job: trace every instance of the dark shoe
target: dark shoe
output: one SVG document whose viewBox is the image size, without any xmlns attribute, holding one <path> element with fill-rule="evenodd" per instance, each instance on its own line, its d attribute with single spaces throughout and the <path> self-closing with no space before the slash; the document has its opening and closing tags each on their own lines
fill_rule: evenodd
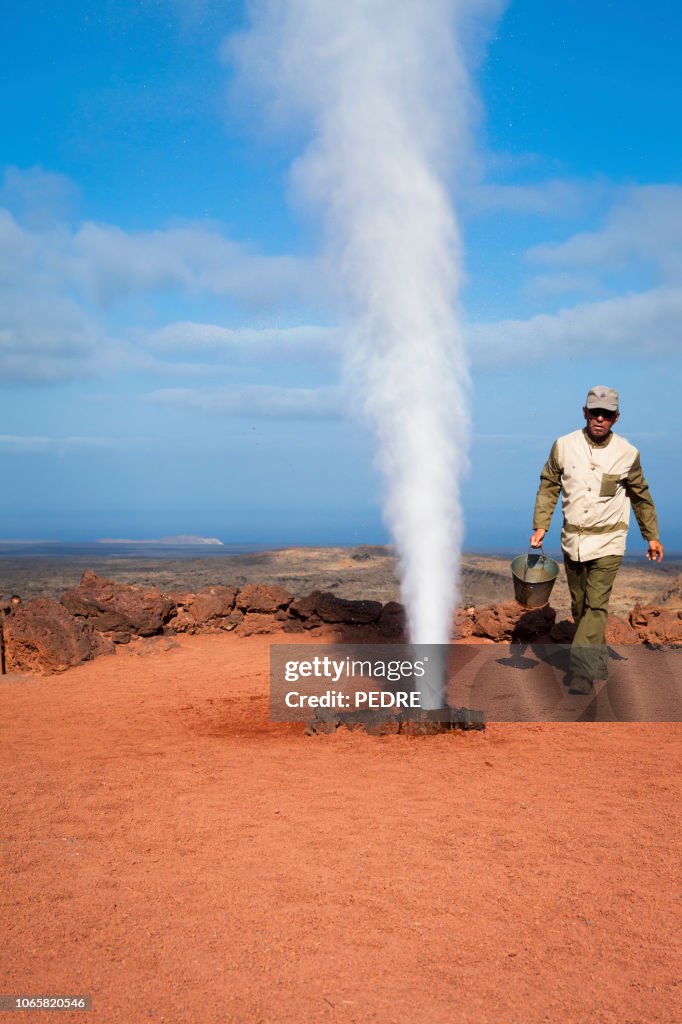
<svg viewBox="0 0 682 1024">
<path fill-rule="evenodd" d="M 568 693 L 576 695 L 589 695 L 593 689 L 593 682 L 585 677 L 574 675 L 571 679 Z"/>
</svg>

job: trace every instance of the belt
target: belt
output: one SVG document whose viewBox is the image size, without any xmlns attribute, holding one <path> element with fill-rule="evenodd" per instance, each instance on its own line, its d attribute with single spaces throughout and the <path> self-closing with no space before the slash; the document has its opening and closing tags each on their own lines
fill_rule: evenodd
<svg viewBox="0 0 682 1024">
<path fill-rule="evenodd" d="M 622 521 L 612 525 L 579 526 L 564 522 L 564 529 L 567 533 L 576 534 L 593 534 L 597 535 L 620 531 L 628 531 L 628 523 Z"/>
</svg>

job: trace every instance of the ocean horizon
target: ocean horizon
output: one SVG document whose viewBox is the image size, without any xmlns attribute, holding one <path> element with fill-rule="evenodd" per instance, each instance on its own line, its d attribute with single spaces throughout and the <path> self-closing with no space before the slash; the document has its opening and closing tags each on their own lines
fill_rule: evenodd
<svg viewBox="0 0 682 1024">
<path fill-rule="evenodd" d="M 317 549 L 354 548 L 393 548 L 392 543 L 358 542 L 299 543 L 289 540 L 253 541 L 209 543 L 165 543 L 158 541 L 73 541 L 34 539 L 2 539 L 0 543 L 0 558 L 88 558 L 98 559 L 117 558 L 138 558 L 181 559 L 217 558 L 302 548 Z M 519 546 L 503 545 L 495 546 L 474 545 L 462 547 L 462 555 L 467 556 L 513 557 L 529 549 Z M 644 548 L 636 551 L 634 543 L 625 556 L 626 562 L 645 560 Z M 682 560 L 682 550 L 666 550 L 666 562 Z M 560 548 L 549 544 L 544 550 L 551 557 L 561 556 Z"/>
</svg>

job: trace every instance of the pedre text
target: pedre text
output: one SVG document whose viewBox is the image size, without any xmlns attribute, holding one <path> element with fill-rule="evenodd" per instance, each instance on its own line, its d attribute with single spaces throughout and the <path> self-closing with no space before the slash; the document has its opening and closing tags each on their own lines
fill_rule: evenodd
<svg viewBox="0 0 682 1024">
<path fill-rule="evenodd" d="M 298 691 L 288 691 L 285 695 L 285 703 L 288 708 L 336 708 L 342 710 L 403 708 L 417 709 L 421 707 L 420 700 L 421 694 L 416 691 L 356 691 L 350 694 L 335 690 L 328 690 L 319 694 L 303 694 Z"/>
</svg>

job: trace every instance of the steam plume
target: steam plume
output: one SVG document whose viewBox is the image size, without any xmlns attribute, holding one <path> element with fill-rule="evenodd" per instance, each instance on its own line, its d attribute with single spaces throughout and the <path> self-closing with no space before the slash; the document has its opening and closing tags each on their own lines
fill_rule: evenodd
<svg viewBox="0 0 682 1024">
<path fill-rule="evenodd" d="M 275 108 L 304 118 L 313 138 L 294 167 L 295 184 L 324 210 L 331 259 L 340 279 L 349 312 L 348 378 L 376 432 L 378 459 L 386 481 L 385 516 L 398 550 L 410 638 L 415 643 L 448 643 L 455 600 L 463 526 L 460 502 L 460 479 L 466 462 L 468 371 L 456 304 L 461 273 L 459 233 L 445 186 L 446 175 L 455 175 L 468 151 L 467 130 L 471 98 L 461 40 L 473 45 L 482 16 L 496 13 L 500 5 L 490 0 L 261 0 L 252 5 L 253 27 L 235 46 L 238 58 L 256 80 L 269 82 Z"/>
</svg>

